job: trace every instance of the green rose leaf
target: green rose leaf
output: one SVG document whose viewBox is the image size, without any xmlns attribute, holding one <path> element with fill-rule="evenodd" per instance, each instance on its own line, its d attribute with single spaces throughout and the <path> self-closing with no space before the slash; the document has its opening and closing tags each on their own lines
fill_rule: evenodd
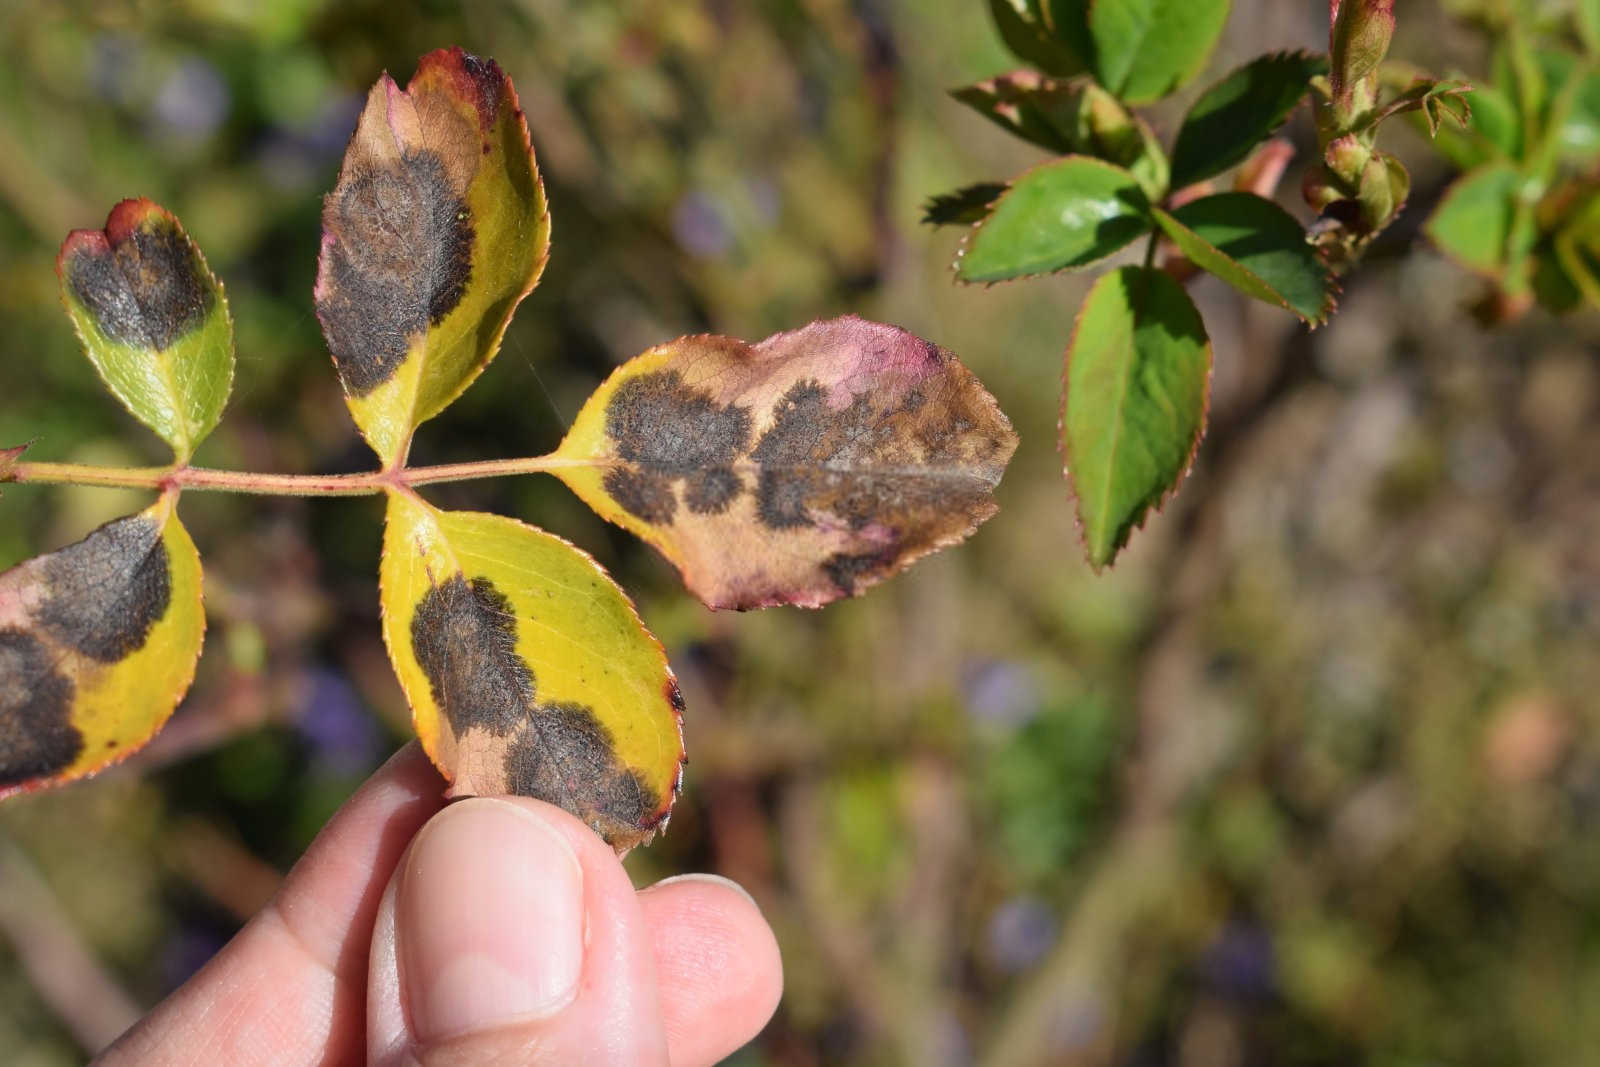
<svg viewBox="0 0 1600 1067">
<path fill-rule="evenodd" d="M 1332 311 L 1336 290 L 1332 275 L 1309 243 L 1300 224 L 1277 204 L 1253 194 L 1229 192 L 1199 199 L 1169 212 L 1156 209 L 1157 224 L 1190 260 L 1249 296 L 1291 311 L 1312 326 L 1321 324 Z"/>
<path fill-rule="evenodd" d="M 1236 70 L 1206 90 L 1191 107 L 1177 135 L 1172 158 L 1172 181 L 1177 189 L 1215 175 L 1244 161 L 1255 147 L 1272 135 L 1307 94 L 1311 78 L 1327 72 L 1327 57 L 1300 52 L 1265 55 Z"/>
<path fill-rule="evenodd" d="M 985 182 L 961 188 L 950 193 L 937 195 L 931 198 L 924 206 L 923 222 L 934 226 L 951 225 L 968 225 L 980 221 L 988 215 L 992 205 L 1006 189 L 1005 184 Z"/>
<path fill-rule="evenodd" d="M 989 7 L 1003 41 L 1015 55 L 1046 73 L 1065 76 L 1082 72 L 1085 64 L 1073 50 L 1048 32 L 1040 9 L 1042 0 L 989 0 Z"/>
<path fill-rule="evenodd" d="M 1080 310 L 1067 353 L 1060 441 L 1077 502 L 1080 527 L 1090 563 L 1098 569 L 1112 562 L 1136 526 L 1172 492 L 1190 465 L 1202 433 L 1208 404 L 1212 351 L 1199 314 L 1181 285 L 1163 271 L 1131 266 L 1106 274 L 1096 283 Z"/>
<path fill-rule="evenodd" d="M 1137 179 L 1126 170 L 1089 157 L 1071 156 L 1033 169 L 1018 177 L 998 200 L 988 218 L 977 226 L 966 240 L 957 270 L 958 279 L 967 282 L 994 282 L 1086 266 L 1111 255 L 1151 229 L 1148 200 Z"/>
<path fill-rule="evenodd" d="M 1523 179 L 1510 164 L 1495 163 L 1486 165 L 1463 176 L 1452 185 L 1424 227 L 1426 235 L 1445 254 L 1467 269 L 1492 277 L 1499 276 L 1506 268 L 1508 239 L 1512 228 L 1516 198 Z"/>
<path fill-rule="evenodd" d="M 1169 164 L 1149 125 L 1087 77 L 1064 80 L 1045 77 L 1030 71 L 1017 71 L 952 91 L 952 96 L 1022 139 L 1060 155 L 1077 154 L 1091 156 L 1128 169 L 1139 181 L 1152 201 L 1166 194 Z"/>
<path fill-rule="evenodd" d="M 1220 34 L 1228 14 L 1230 0 L 1103 0 L 1088 5 L 1088 29 L 1093 42 L 1092 67 L 1100 83 L 1127 104 L 1151 103 L 1173 92 L 1201 72 Z M 1058 3 L 1055 7 L 1083 5 Z"/>
<path fill-rule="evenodd" d="M 68 235 L 57 258 L 63 301 L 90 358 L 103 380 L 133 415 L 166 440 L 182 465 L 217 424 L 231 389 L 234 364 L 233 330 L 222 286 L 210 272 L 201 253 L 172 214 L 147 199 L 129 199 L 115 205 L 103 230 L 78 230 Z"/>
</svg>

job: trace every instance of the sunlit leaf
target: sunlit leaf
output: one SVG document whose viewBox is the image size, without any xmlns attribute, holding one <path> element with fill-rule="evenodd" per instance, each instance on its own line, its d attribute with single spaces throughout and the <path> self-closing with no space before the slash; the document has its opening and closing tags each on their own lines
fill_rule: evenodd
<svg viewBox="0 0 1600 1067">
<path fill-rule="evenodd" d="M 987 218 L 966 238 L 956 277 L 965 282 L 993 282 L 1088 266 L 1118 251 L 1151 229 L 1148 200 L 1135 176 L 1123 169 L 1090 157 L 1072 156 L 1034 168 L 1016 178 Z"/>
<path fill-rule="evenodd" d="M 925 204 L 923 222 L 934 226 L 947 225 L 970 225 L 986 217 L 993 203 L 1005 191 L 1006 185 L 999 183 L 978 183 L 946 194 L 936 195 Z"/>
<path fill-rule="evenodd" d="M 1425 226 L 1425 233 L 1441 251 L 1466 268 L 1490 276 L 1498 276 L 1507 264 L 1507 243 L 1512 228 L 1516 197 L 1523 181 L 1516 169 L 1506 164 L 1490 164 L 1462 176 L 1451 186 Z"/>
<path fill-rule="evenodd" d="M 1277 130 L 1308 92 L 1310 79 L 1327 71 L 1326 57 L 1299 52 L 1265 55 L 1237 69 L 1204 91 L 1189 110 L 1178 133 L 1172 156 L 1172 181 L 1177 189 L 1213 176 L 1244 161 L 1257 146 Z"/>
<path fill-rule="evenodd" d="M 1161 270 L 1128 266 L 1100 277 L 1081 307 L 1067 352 L 1061 444 L 1077 501 L 1079 521 L 1090 563 L 1099 568 L 1110 563 L 1151 510 L 1173 491 L 1191 462 L 1202 433 L 1208 403 L 1212 350 L 1200 317 L 1182 286 Z"/>
<path fill-rule="evenodd" d="M 1158 225 L 1189 259 L 1247 295 L 1291 311 L 1313 326 L 1324 322 L 1334 307 L 1335 288 L 1331 273 L 1307 240 L 1305 231 L 1293 217 L 1272 201 L 1249 193 L 1229 192 L 1202 198 L 1174 209 L 1171 213 L 1156 209 Z"/>
<path fill-rule="evenodd" d="M 952 96 L 1014 134 L 1055 153 L 1088 155 L 1126 168 L 1138 178 L 1147 196 L 1154 200 L 1165 194 L 1169 171 L 1166 157 L 1148 124 L 1087 77 L 1059 80 L 1020 70 L 952 91 Z"/>
<path fill-rule="evenodd" d="M 412 709 L 416 730 L 428 755 L 451 783 L 450 796 L 508 794 L 531 796 L 559 805 L 589 824 L 620 852 L 648 841 L 665 825 L 679 786 L 682 762 L 681 697 L 661 646 L 643 625 L 626 596 L 591 558 L 554 535 L 497 515 L 436 510 L 407 492 L 390 495 L 381 574 L 384 637 Z"/>
<path fill-rule="evenodd" d="M 497 65 L 452 48 L 427 54 L 404 92 L 385 74 L 372 89 L 334 190 L 324 204 L 322 249 L 315 293 L 317 311 L 356 423 L 387 466 L 403 461 L 415 428 L 453 402 L 495 355 L 514 308 L 535 284 L 548 255 L 549 217 L 527 130 L 511 81 Z"/>
<path fill-rule="evenodd" d="M 175 513 L 176 494 L 167 494 L 148 510 L 104 525 L 76 544 L 28 561 L 0 575 L 0 794 L 65 782 L 100 770 L 140 748 L 167 720 L 192 681 L 204 634 L 200 562 L 194 546 Z"/>
<path fill-rule="evenodd" d="M 1149 103 L 1166 96 L 1200 73 L 1220 34 L 1228 14 L 1230 0 L 1103 0 L 1089 4 L 1088 24 L 1093 43 L 1092 65 L 1100 84 L 1128 104 Z"/>
<path fill-rule="evenodd" d="M 1043 72 L 1063 76 L 1075 74 L 1084 69 L 1084 62 L 1074 51 L 1046 29 L 1040 8 L 1043 0 L 989 0 L 989 7 L 1003 41 L 1014 54 Z"/>
<path fill-rule="evenodd" d="M 991 495 L 1017 442 L 1009 423 L 981 384 L 949 353 L 898 328 L 847 317 L 811 325 L 755 344 L 714 336 L 687 337 L 651 350 L 618 369 L 587 402 L 557 453 L 559 476 L 597 512 L 649 541 L 679 568 L 690 590 L 712 607 L 745 609 L 787 603 L 813 607 L 860 591 L 932 551 L 959 542 L 997 510 Z"/>
<path fill-rule="evenodd" d="M 62 245 L 57 266 L 64 304 L 95 368 L 128 410 L 170 444 L 179 463 L 185 462 L 218 422 L 230 392 L 234 363 L 233 330 L 223 289 L 176 218 L 148 199 L 123 200 L 111 211 L 104 229 L 72 231 Z"/>
</svg>

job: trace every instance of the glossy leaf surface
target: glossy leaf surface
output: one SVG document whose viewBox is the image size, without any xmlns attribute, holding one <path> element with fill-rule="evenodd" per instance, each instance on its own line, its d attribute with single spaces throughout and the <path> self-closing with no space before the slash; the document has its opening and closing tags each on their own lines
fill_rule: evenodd
<svg viewBox="0 0 1600 1067">
<path fill-rule="evenodd" d="M 1311 245 L 1299 223 L 1274 202 L 1250 193 L 1222 193 L 1192 201 L 1169 213 L 1156 209 L 1157 223 L 1189 259 L 1247 295 L 1291 311 L 1311 325 L 1321 324 L 1333 310 L 1335 290 L 1332 276 Z"/>
<path fill-rule="evenodd" d="M 557 453 L 559 476 L 598 513 L 650 542 L 680 569 L 688 588 L 711 607 L 745 609 L 780 604 L 815 606 L 859 592 L 928 553 L 961 540 L 997 510 L 991 496 L 1017 441 L 995 401 L 953 355 L 898 328 L 847 317 L 780 334 L 754 345 L 726 337 L 690 336 L 650 350 L 617 370 L 587 402 Z"/>
<path fill-rule="evenodd" d="M 1088 266 L 1119 250 L 1151 229 L 1148 201 L 1137 179 L 1126 170 L 1089 157 L 1073 156 L 1034 168 L 1018 177 L 998 200 L 989 216 L 967 238 L 957 268 L 958 279 L 969 282 L 994 282 Z"/>
<path fill-rule="evenodd" d="M 453 49 L 426 54 L 404 92 L 385 74 L 372 89 L 323 216 L 323 241 L 315 294 L 317 313 L 357 425 L 387 466 L 402 462 L 415 428 L 452 402 L 495 356 L 511 313 L 536 282 L 548 255 L 549 217 L 526 126 L 512 83 L 496 64 Z"/>
<path fill-rule="evenodd" d="M 1230 0 L 1103 0 L 1089 4 L 1088 25 L 1093 42 L 1093 67 L 1101 84 L 1128 104 L 1150 103 L 1173 92 L 1201 72 L 1226 22 Z"/>
<path fill-rule="evenodd" d="M 173 215 L 147 199 L 122 200 L 110 213 L 104 230 L 75 230 L 64 241 L 57 263 L 64 303 L 90 359 L 110 389 L 137 419 L 149 426 L 171 446 L 179 463 L 186 462 L 219 420 L 230 393 L 234 364 L 233 329 L 222 287 L 209 270 L 202 255 Z"/>
<path fill-rule="evenodd" d="M 1311 77 L 1327 72 L 1327 58 L 1300 52 L 1265 55 L 1239 68 L 1205 90 L 1190 108 L 1177 135 L 1172 157 L 1172 181 L 1177 189 L 1216 175 L 1244 161 L 1257 146 L 1273 134 L 1306 95 Z"/>
<path fill-rule="evenodd" d="M 195 547 L 174 512 L 176 495 L 166 495 L 146 511 L 106 524 L 73 546 L 27 561 L 0 575 L 0 794 L 61 783 L 98 771 L 137 750 L 166 722 L 192 681 L 204 634 L 200 563 Z"/>
<path fill-rule="evenodd" d="M 451 783 L 450 796 L 512 794 L 536 797 L 572 811 L 620 851 L 648 841 L 665 825 L 679 785 L 682 760 L 681 697 L 660 645 L 643 625 L 627 597 L 591 558 L 559 538 L 502 516 L 437 510 L 407 492 L 390 495 L 381 574 L 384 637 L 413 712 L 416 730 L 429 757 Z"/>
<path fill-rule="evenodd" d="M 1110 563 L 1151 509 L 1173 491 L 1191 462 L 1202 432 L 1208 403 L 1212 350 L 1199 315 L 1182 286 L 1163 271 L 1129 266 L 1100 277 L 1081 307 L 1067 353 L 1061 432 L 1063 453 L 1077 501 L 1079 521 L 1089 561 L 1098 568 Z"/>
</svg>

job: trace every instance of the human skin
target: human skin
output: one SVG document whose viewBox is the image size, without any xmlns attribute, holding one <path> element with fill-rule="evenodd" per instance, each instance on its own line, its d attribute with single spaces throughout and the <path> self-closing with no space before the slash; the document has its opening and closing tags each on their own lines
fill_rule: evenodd
<svg viewBox="0 0 1600 1067">
<path fill-rule="evenodd" d="M 776 1009 L 783 979 L 775 938 L 752 899 L 730 881 L 692 874 L 636 891 L 613 853 L 591 830 L 562 810 L 528 798 L 475 798 L 443 805 L 441 779 L 414 742 L 383 766 L 329 822 L 265 908 L 212 960 L 96 1060 L 107 1067 L 141 1064 L 550 1064 L 595 1063 L 683 1067 L 713 1064 L 754 1037 Z"/>
</svg>

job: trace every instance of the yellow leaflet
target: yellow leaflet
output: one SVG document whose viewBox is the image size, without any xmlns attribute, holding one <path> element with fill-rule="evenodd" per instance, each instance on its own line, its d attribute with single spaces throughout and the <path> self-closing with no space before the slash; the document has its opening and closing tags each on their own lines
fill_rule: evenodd
<svg viewBox="0 0 1600 1067">
<path fill-rule="evenodd" d="M 387 466 L 402 462 L 415 427 L 451 403 L 494 357 L 515 306 L 534 286 L 548 256 L 549 217 L 526 126 L 511 82 L 495 64 L 452 48 L 425 55 L 404 92 L 385 74 L 373 88 L 323 216 L 324 239 L 315 294 L 317 310 L 356 423 Z"/>
<path fill-rule="evenodd" d="M 106 524 L 75 545 L 25 562 L 0 576 L 0 792 L 58 784 L 98 771 L 137 750 L 164 724 L 192 682 L 204 634 L 201 566 L 196 548 L 175 513 L 176 494 L 167 494 L 146 511 Z"/>
<path fill-rule="evenodd" d="M 678 788 L 682 760 L 681 699 L 662 648 L 640 621 L 627 597 L 592 559 L 558 537 L 498 515 L 439 511 L 407 492 L 390 493 L 381 576 L 384 636 L 425 750 L 460 795 L 511 793 L 539 797 L 576 814 L 621 851 L 647 841 L 664 825 Z"/>
</svg>

